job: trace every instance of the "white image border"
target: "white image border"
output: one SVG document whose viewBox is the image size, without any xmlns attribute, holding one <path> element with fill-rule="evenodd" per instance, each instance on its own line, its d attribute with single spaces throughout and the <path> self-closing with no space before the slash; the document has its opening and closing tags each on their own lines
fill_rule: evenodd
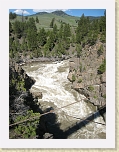
<svg viewBox="0 0 119 152">
<path fill-rule="evenodd" d="M 1 48 L 0 63 L 0 72 L 1 70 L 0 79 L 0 99 L 1 103 L 0 110 L 0 122 L 1 120 L 0 129 L 0 147 L 3 148 L 115 148 L 115 1 L 113 0 L 62 0 L 32 0 L 34 1 L 28 0 L 1 0 L 0 11 L 0 20 L 3 20 L 2 21 L 0 25 L 0 44 Z M 107 102 L 106 111 L 106 139 L 58 139 L 54 140 L 48 139 L 9 139 L 9 9 L 106 9 L 106 98 Z"/>
</svg>

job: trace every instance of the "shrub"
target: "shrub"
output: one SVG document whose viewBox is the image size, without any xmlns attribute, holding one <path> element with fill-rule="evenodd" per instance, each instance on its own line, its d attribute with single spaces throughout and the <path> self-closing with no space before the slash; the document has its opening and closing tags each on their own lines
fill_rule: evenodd
<svg viewBox="0 0 119 152">
<path fill-rule="evenodd" d="M 33 55 L 31 53 L 30 55 L 30 59 L 33 59 Z"/>
<path fill-rule="evenodd" d="M 79 78 L 78 83 L 81 83 L 82 81 L 82 79 L 80 79 Z"/>
<path fill-rule="evenodd" d="M 27 138 L 32 138 L 36 136 L 36 128 L 38 124 L 40 115 L 38 114 L 40 113 L 33 113 L 33 111 L 31 110 L 29 111 L 28 111 L 26 116 L 17 116 L 16 121 L 15 119 L 15 123 L 26 120 L 26 119 L 30 119 L 34 117 L 36 117 L 39 119 L 35 119 L 29 120 L 23 123 L 21 123 L 16 126 L 14 132 L 15 130 L 15 135 L 16 137 Z"/>
<path fill-rule="evenodd" d="M 82 72 L 83 69 L 82 64 L 81 62 L 79 68 L 80 68 L 80 72 Z"/>
<path fill-rule="evenodd" d="M 88 89 L 89 91 L 93 91 L 94 89 L 94 87 L 93 86 L 89 86 Z"/>
<path fill-rule="evenodd" d="M 72 81 L 73 83 L 76 79 L 75 75 L 73 73 L 72 77 Z"/>
<path fill-rule="evenodd" d="M 98 74 L 103 74 L 106 70 L 106 61 L 105 58 L 103 62 L 98 69 Z"/>
<path fill-rule="evenodd" d="M 83 71 L 86 71 L 86 68 L 84 66 Z"/>
<path fill-rule="evenodd" d="M 103 46 L 101 45 L 97 52 L 98 56 L 102 55 L 103 53 Z"/>
<path fill-rule="evenodd" d="M 24 80 L 22 79 L 23 80 L 18 80 L 17 82 L 17 86 L 16 86 L 18 91 L 22 90 L 20 91 L 26 91 L 25 84 Z"/>
<path fill-rule="evenodd" d="M 106 99 L 106 95 L 105 93 L 102 97 Z"/>
<path fill-rule="evenodd" d="M 92 96 L 96 99 L 97 99 L 97 96 Z"/>
<path fill-rule="evenodd" d="M 106 36 L 104 35 L 102 35 L 100 39 L 100 40 L 102 43 L 106 43 Z"/>
</svg>

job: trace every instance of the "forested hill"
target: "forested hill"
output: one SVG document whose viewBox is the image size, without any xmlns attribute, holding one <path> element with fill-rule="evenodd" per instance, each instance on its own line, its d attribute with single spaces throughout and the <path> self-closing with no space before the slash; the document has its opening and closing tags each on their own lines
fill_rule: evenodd
<svg viewBox="0 0 119 152">
<path fill-rule="evenodd" d="M 41 15 L 32 17 L 26 17 L 18 16 L 16 17 L 10 16 L 14 14 L 10 14 L 9 29 L 9 38 L 10 58 L 14 58 L 16 60 L 25 58 L 50 57 L 62 57 L 62 55 L 75 55 L 80 56 L 83 47 L 88 44 L 90 46 L 95 44 L 97 40 L 100 40 L 101 42 L 105 42 L 106 36 L 106 16 L 103 16 L 98 19 L 96 19 L 90 20 L 89 17 L 85 17 L 84 14 L 77 20 L 75 20 L 75 26 L 71 24 L 72 18 L 73 17 L 67 16 L 69 18 L 70 22 L 61 20 L 58 20 L 58 16 L 57 19 L 52 12 L 49 14 L 54 16 L 47 16 L 47 14 L 43 14 L 43 19 L 42 21 Z M 43 25 L 45 21 L 47 24 L 47 28 L 45 24 L 43 28 Z"/>
<path fill-rule="evenodd" d="M 35 20 L 37 16 L 39 20 L 39 24 L 36 25 L 39 30 L 40 27 L 49 28 L 49 24 L 50 24 L 52 18 L 55 18 L 55 22 L 59 28 L 60 26 L 60 24 L 61 22 L 68 23 L 73 26 L 77 26 L 77 20 L 79 20 L 79 17 L 71 16 L 67 14 L 62 11 L 55 11 L 51 13 L 44 12 L 40 12 L 29 16 L 24 16 L 22 19 L 22 16 L 18 15 L 16 15 L 16 19 L 10 21 L 14 21 L 13 22 L 17 19 L 17 20 L 22 21 L 22 20 L 27 21 L 27 19 L 32 18 L 32 16 Z M 10 18 L 12 19 L 12 13 L 10 13 Z"/>
<path fill-rule="evenodd" d="M 55 11 L 51 13 L 43 12 L 41 12 L 27 16 L 24 16 L 22 19 L 22 15 L 16 15 L 16 16 L 14 19 L 15 12 L 13 16 L 13 13 L 10 13 L 10 18 L 12 23 L 13 22 L 16 20 L 23 21 L 21 20 L 26 21 L 27 21 L 27 19 L 31 18 L 32 16 L 35 20 L 37 16 L 39 20 L 39 24 L 36 25 L 38 29 L 41 27 L 48 28 L 52 18 L 55 18 L 55 21 L 58 27 L 60 27 L 60 24 L 61 22 L 68 23 L 72 26 L 77 26 L 78 20 L 79 22 L 80 17 L 73 16 L 69 15 L 62 11 Z M 101 17 L 89 16 L 90 21 L 91 20 L 95 19 L 99 19 Z M 12 20 L 13 19 L 15 20 Z"/>
</svg>

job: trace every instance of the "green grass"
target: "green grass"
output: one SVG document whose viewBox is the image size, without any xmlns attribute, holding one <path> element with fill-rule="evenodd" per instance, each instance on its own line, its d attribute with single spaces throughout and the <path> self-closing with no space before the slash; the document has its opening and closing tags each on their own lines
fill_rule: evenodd
<svg viewBox="0 0 119 152">
<path fill-rule="evenodd" d="M 61 24 L 60 20 L 62 20 L 62 22 L 68 23 L 72 26 L 77 26 L 77 22 L 76 24 L 75 20 L 79 20 L 79 17 L 69 16 L 60 16 L 50 13 L 46 14 L 44 14 L 40 15 L 39 13 L 39 15 L 28 16 L 28 19 L 26 20 L 24 16 L 24 21 L 28 21 L 27 20 L 32 17 L 35 19 L 36 19 L 36 16 L 38 17 L 39 21 L 40 22 L 36 24 L 38 31 L 40 27 L 41 28 L 46 28 L 46 29 L 50 28 L 50 25 L 52 18 L 55 18 L 55 22 L 54 22 L 57 26 L 59 28 Z M 22 16 L 17 16 L 17 18 L 13 20 L 10 21 L 13 22 L 16 20 L 22 21 Z"/>
</svg>

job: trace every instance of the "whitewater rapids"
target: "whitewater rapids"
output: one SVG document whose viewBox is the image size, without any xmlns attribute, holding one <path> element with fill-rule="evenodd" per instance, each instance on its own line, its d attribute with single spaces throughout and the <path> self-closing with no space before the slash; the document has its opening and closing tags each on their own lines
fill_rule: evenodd
<svg viewBox="0 0 119 152">
<path fill-rule="evenodd" d="M 70 128 L 75 124 L 80 122 L 80 120 L 75 118 L 80 118 L 82 119 L 92 113 L 96 111 L 96 107 L 90 104 L 88 104 L 84 101 L 80 99 L 86 98 L 75 91 L 71 89 L 71 83 L 67 78 L 69 71 L 69 62 L 70 61 L 66 60 L 65 61 L 44 63 L 36 62 L 24 65 L 23 68 L 29 76 L 33 77 L 36 81 L 34 85 L 32 86 L 31 91 L 37 91 L 42 92 L 43 96 L 42 99 L 39 99 L 39 102 L 43 109 L 46 109 L 51 107 L 55 110 L 56 108 L 60 108 L 66 105 L 70 104 L 77 101 L 80 101 L 76 103 L 61 109 L 56 113 L 57 117 L 57 121 L 55 122 L 56 124 L 60 124 L 59 127 L 64 132 L 69 128 Z M 105 139 L 106 137 L 106 126 L 92 122 L 91 122 L 73 132 L 69 133 L 67 138 L 70 139 Z M 105 124 L 102 117 L 97 113 L 98 117 L 97 115 L 96 117 L 93 121 Z M 55 128 L 55 124 L 54 125 Z"/>
</svg>

